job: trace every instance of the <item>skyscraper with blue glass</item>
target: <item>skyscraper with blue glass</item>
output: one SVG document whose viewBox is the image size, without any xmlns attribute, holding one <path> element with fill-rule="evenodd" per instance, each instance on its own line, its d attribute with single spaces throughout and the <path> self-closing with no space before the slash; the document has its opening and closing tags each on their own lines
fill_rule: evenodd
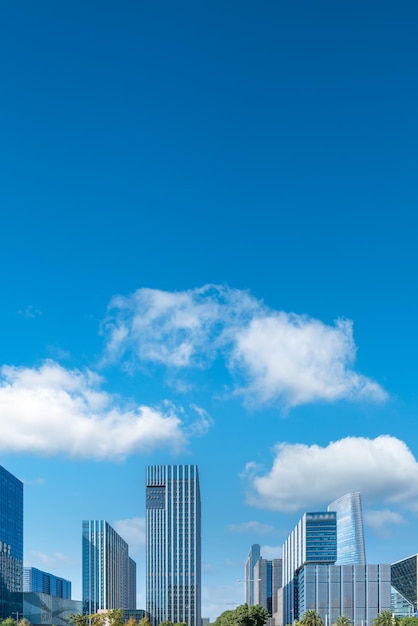
<svg viewBox="0 0 418 626">
<path fill-rule="evenodd" d="M 201 508 L 198 469 L 196 465 L 160 465 L 147 467 L 146 472 L 146 608 L 154 626 L 165 620 L 173 622 L 184 622 L 191 626 L 200 626 L 201 614 Z"/>
<path fill-rule="evenodd" d="M 0 619 L 11 617 L 18 619 L 22 617 L 23 607 L 22 583 L 23 571 L 23 483 L 5 469 L 0 466 Z"/>
<path fill-rule="evenodd" d="M 305 513 L 286 541 L 283 547 L 283 624 L 291 624 L 302 617 L 299 613 L 299 578 L 305 565 L 310 564 L 326 565 L 334 564 L 337 558 L 337 525 L 335 512 L 310 512 Z"/>
<path fill-rule="evenodd" d="M 350 492 L 331 503 L 328 507 L 328 511 L 335 511 L 337 514 L 337 565 L 354 565 L 359 564 L 364 565 L 366 562 L 362 512 L 361 497 L 359 492 Z"/>
<path fill-rule="evenodd" d="M 136 607 L 134 594 L 135 590 L 132 584 L 132 578 L 136 570 L 134 561 L 128 556 L 128 545 L 116 531 L 105 520 L 85 520 L 82 525 L 82 582 L 83 612 L 87 614 L 96 613 L 100 610 L 117 609 L 127 609 Z"/>
</svg>

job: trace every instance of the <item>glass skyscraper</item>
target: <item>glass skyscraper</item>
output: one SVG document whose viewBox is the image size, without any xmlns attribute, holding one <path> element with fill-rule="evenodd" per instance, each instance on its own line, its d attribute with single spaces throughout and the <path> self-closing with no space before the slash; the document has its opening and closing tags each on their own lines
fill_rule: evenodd
<svg viewBox="0 0 418 626">
<path fill-rule="evenodd" d="M 201 508 L 198 469 L 196 465 L 160 465 L 147 467 L 146 472 L 146 609 L 154 626 L 165 620 L 175 622 L 184 622 L 191 626 L 200 626 L 201 614 Z"/>
<path fill-rule="evenodd" d="M 136 607 L 136 599 L 131 597 L 134 592 L 131 582 L 134 572 L 134 563 L 128 554 L 128 545 L 112 527 L 105 520 L 89 520 L 82 523 L 82 582 L 83 612 L 87 614 L 96 613 L 100 610 L 117 609 L 131 609 Z"/>
<path fill-rule="evenodd" d="M 331 503 L 328 507 L 328 511 L 335 511 L 337 514 L 337 564 L 342 565 L 366 564 L 362 511 L 360 492 L 350 492 Z"/>
<path fill-rule="evenodd" d="M 23 608 L 22 582 L 23 568 L 23 483 L 5 469 L 0 466 L 0 619 L 11 617 L 18 620 L 22 616 Z"/>
<path fill-rule="evenodd" d="M 248 605 L 252 605 L 256 604 L 254 600 L 254 569 L 256 562 L 261 558 L 260 545 L 258 544 L 253 544 L 250 549 L 250 551 L 246 563 L 245 573 L 246 595 L 246 602 Z"/>
<path fill-rule="evenodd" d="M 291 624 L 296 620 L 300 619 L 298 594 L 299 590 L 299 582 L 298 577 L 304 566 L 310 563 L 323 565 L 334 564 L 337 558 L 337 525 L 335 512 L 309 512 L 305 513 L 286 541 L 283 547 L 283 612 L 284 624 Z"/>
</svg>

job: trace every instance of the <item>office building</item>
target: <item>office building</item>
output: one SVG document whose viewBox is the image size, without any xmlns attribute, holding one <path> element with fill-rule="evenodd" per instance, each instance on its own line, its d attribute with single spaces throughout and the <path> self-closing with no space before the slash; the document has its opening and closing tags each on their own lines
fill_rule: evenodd
<svg viewBox="0 0 418 626">
<path fill-rule="evenodd" d="M 23 483 L 5 469 L 0 466 L 0 587 L 0 620 L 8 617 L 19 618 L 23 612 L 22 580 L 23 570 Z"/>
<path fill-rule="evenodd" d="M 255 565 L 260 558 L 261 557 L 260 546 L 259 544 L 253 544 L 250 549 L 250 551 L 247 558 L 245 570 L 245 592 L 246 602 L 249 606 L 256 604 L 254 597 L 254 569 Z"/>
<path fill-rule="evenodd" d="M 100 610 L 117 609 L 131 609 L 136 608 L 136 597 L 132 598 L 134 591 L 132 582 L 134 563 L 128 554 L 128 545 L 112 527 L 105 520 L 89 520 L 82 523 L 82 590 L 83 612 L 89 614 L 96 613 Z"/>
<path fill-rule="evenodd" d="M 282 559 L 267 560 L 263 558 L 259 558 L 256 563 L 253 570 L 254 578 L 254 600 L 253 604 L 258 604 L 264 607 L 269 613 L 271 618 L 278 610 L 278 591 L 282 585 Z"/>
<path fill-rule="evenodd" d="M 334 564 L 337 558 L 337 529 L 336 512 L 311 512 L 305 513 L 285 542 L 283 549 L 283 624 L 290 624 L 301 617 L 299 610 L 298 597 L 298 577 L 304 566 L 308 564 L 314 564 L 327 565 Z"/>
<path fill-rule="evenodd" d="M 393 587 L 404 599 L 412 608 L 414 615 L 417 610 L 418 584 L 418 554 L 413 555 L 395 562 L 391 566 L 391 583 Z"/>
<path fill-rule="evenodd" d="M 154 626 L 165 620 L 173 622 L 184 622 L 191 626 L 200 626 L 201 612 L 201 508 L 198 469 L 196 465 L 161 465 L 147 467 L 146 474 L 146 609 Z"/>
<path fill-rule="evenodd" d="M 297 620 L 309 609 L 313 609 L 319 613 L 325 626 L 333 625 L 337 618 L 343 615 L 348 618 L 353 626 L 371 626 L 377 615 L 383 611 L 390 611 L 391 603 L 390 564 L 370 565 L 316 565 L 306 564 L 299 572 L 297 578 Z"/>
<path fill-rule="evenodd" d="M 362 511 L 360 492 L 352 492 L 346 494 L 333 502 L 328 507 L 328 511 L 335 511 L 337 514 L 337 564 L 341 565 L 346 564 L 366 564 Z"/>
<path fill-rule="evenodd" d="M 56 576 L 33 567 L 23 567 L 23 592 L 33 592 L 44 593 L 56 597 L 67 599 L 71 599 L 71 582 L 65 579 Z"/>
</svg>

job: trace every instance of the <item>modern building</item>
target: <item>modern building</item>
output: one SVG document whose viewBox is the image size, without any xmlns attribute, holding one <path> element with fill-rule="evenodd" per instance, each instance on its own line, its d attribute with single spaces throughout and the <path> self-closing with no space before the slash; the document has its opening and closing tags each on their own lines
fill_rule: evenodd
<svg viewBox="0 0 418 626">
<path fill-rule="evenodd" d="M 311 564 L 326 565 L 334 564 L 337 558 L 337 527 L 336 512 L 309 512 L 305 513 L 287 539 L 283 547 L 283 624 L 291 624 L 300 617 L 298 594 L 299 575 L 305 565 Z"/>
<path fill-rule="evenodd" d="M 328 511 L 335 511 L 337 514 L 337 564 L 341 565 L 346 564 L 350 565 L 366 563 L 361 497 L 359 492 L 350 492 L 331 503 L 328 507 Z"/>
<path fill-rule="evenodd" d="M 261 555 L 261 550 L 259 544 L 253 544 L 250 549 L 246 563 L 245 572 L 245 589 L 246 603 L 251 606 L 257 603 L 254 600 L 254 569 L 256 562 L 260 559 Z"/>
<path fill-rule="evenodd" d="M 23 612 L 22 579 L 23 573 L 23 483 L 0 465 L 0 620 L 8 617 L 19 618 Z"/>
<path fill-rule="evenodd" d="M 82 602 L 56 596 L 40 592 L 23 592 L 23 616 L 29 621 L 32 626 L 68 626 L 68 622 L 67 618 L 69 614 L 82 614 Z"/>
<path fill-rule="evenodd" d="M 418 553 L 395 562 L 391 566 L 391 582 L 392 586 L 412 608 L 413 613 L 415 614 L 417 610 L 418 584 Z"/>
<path fill-rule="evenodd" d="M 133 577 L 134 563 L 128 554 L 128 545 L 116 531 L 105 520 L 87 520 L 82 523 L 82 590 L 83 612 L 89 614 L 96 613 L 100 610 L 117 609 L 136 609 L 136 594 L 132 582 Z"/>
<path fill-rule="evenodd" d="M 160 465 L 147 467 L 146 474 L 146 609 L 150 616 L 151 623 L 155 626 L 166 620 L 173 622 L 184 622 L 191 626 L 200 626 L 201 616 L 201 507 L 198 469 L 196 465 Z"/>
<path fill-rule="evenodd" d="M 278 559 L 268 560 L 261 557 L 256 563 L 253 570 L 254 588 L 254 599 L 253 604 L 258 604 L 264 607 L 269 613 L 270 617 L 277 613 L 278 591 L 282 585 L 282 560 Z"/>
<path fill-rule="evenodd" d="M 56 576 L 33 567 L 23 567 L 23 592 L 31 592 L 44 593 L 56 597 L 67 599 L 71 599 L 71 582 L 65 579 Z"/>
<path fill-rule="evenodd" d="M 308 609 L 313 609 L 320 614 L 325 626 L 329 626 L 334 623 L 338 617 L 343 615 L 348 618 L 353 626 L 372 626 L 373 621 L 378 614 L 391 608 L 390 564 L 370 565 L 315 565 L 307 564 L 299 572 L 297 578 L 297 603 L 298 617 L 302 617 Z"/>
</svg>

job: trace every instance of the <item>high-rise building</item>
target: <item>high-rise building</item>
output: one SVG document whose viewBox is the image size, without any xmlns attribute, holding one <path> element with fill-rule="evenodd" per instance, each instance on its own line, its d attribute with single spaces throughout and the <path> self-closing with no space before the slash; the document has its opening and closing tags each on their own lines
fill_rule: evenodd
<svg viewBox="0 0 418 626">
<path fill-rule="evenodd" d="M 264 607 L 269 613 L 271 618 L 278 610 L 277 604 L 278 600 L 278 591 L 282 585 L 282 559 L 278 559 L 268 560 L 261 557 L 256 563 L 253 570 L 254 578 L 254 600 L 253 604 L 258 604 Z"/>
<path fill-rule="evenodd" d="M 337 525 L 335 512 L 309 512 L 305 513 L 286 541 L 283 547 L 283 624 L 291 624 L 299 618 L 298 581 L 298 577 L 304 566 L 311 563 L 325 565 L 335 563 L 337 556 Z"/>
<path fill-rule="evenodd" d="M 362 511 L 360 492 L 350 492 L 331 503 L 328 507 L 328 511 L 335 511 L 337 514 L 337 564 L 341 565 L 346 564 L 366 564 Z"/>
<path fill-rule="evenodd" d="M 0 619 L 12 617 L 18 620 L 23 611 L 22 579 L 23 571 L 23 483 L 5 469 L 0 466 Z"/>
<path fill-rule="evenodd" d="M 67 599 L 71 599 L 71 582 L 65 579 L 56 576 L 33 567 L 23 567 L 23 592 L 33 592 L 44 593 L 56 597 Z"/>
<path fill-rule="evenodd" d="M 257 603 L 254 600 L 254 569 L 256 562 L 261 558 L 260 544 L 253 544 L 250 549 L 246 563 L 245 572 L 245 583 L 246 587 L 245 591 L 246 595 L 246 603 L 251 606 Z"/>
<path fill-rule="evenodd" d="M 184 622 L 191 626 L 200 626 L 201 612 L 201 509 L 198 470 L 197 465 L 161 465 L 147 467 L 146 474 L 146 609 L 154 626 L 165 620 L 175 622 Z"/>
<path fill-rule="evenodd" d="M 112 527 L 105 520 L 89 520 L 82 523 L 82 559 L 83 565 L 82 580 L 83 612 L 89 614 L 96 613 L 100 610 L 117 609 L 131 609 L 136 607 L 136 599 L 132 598 L 133 589 L 130 583 L 133 575 L 133 563 L 128 554 L 128 545 Z"/>
</svg>

